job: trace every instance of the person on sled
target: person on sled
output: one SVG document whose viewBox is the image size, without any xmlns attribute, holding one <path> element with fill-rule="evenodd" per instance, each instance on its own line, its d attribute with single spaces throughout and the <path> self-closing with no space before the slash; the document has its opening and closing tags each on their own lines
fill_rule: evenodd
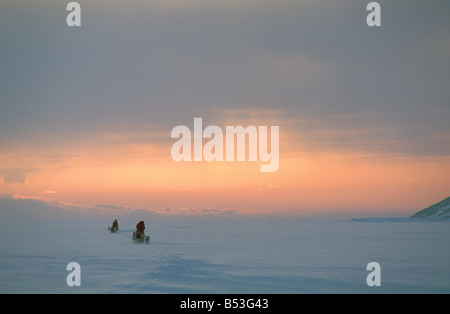
<svg viewBox="0 0 450 314">
<path fill-rule="evenodd" d="M 136 226 L 136 238 L 140 239 L 141 238 L 144 236 L 145 225 L 144 221 L 140 221 Z"/>
<path fill-rule="evenodd" d="M 117 219 L 115 219 L 112 225 L 111 229 L 112 231 L 116 231 L 119 230 L 119 227 Z"/>
</svg>

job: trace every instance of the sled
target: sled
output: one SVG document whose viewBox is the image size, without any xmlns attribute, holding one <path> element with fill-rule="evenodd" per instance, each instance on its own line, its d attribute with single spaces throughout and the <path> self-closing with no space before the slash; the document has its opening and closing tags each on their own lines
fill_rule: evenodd
<svg viewBox="0 0 450 314">
<path fill-rule="evenodd" d="M 148 235 L 143 234 L 141 237 L 137 237 L 136 231 L 134 231 L 133 234 L 132 238 L 134 243 L 142 243 L 149 244 L 150 238 L 150 236 Z"/>
<path fill-rule="evenodd" d="M 112 226 L 108 227 L 108 231 L 110 231 L 112 233 L 116 233 L 119 229 L 119 227 L 110 227 Z"/>
</svg>

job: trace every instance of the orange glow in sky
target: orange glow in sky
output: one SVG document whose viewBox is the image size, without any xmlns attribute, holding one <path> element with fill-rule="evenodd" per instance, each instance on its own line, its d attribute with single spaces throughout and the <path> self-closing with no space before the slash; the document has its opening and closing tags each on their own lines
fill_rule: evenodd
<svg viewBox="0 0 450 314">
<path fill-rule="evenodd" d="M 175 162 L 170 155 L 170 143 L 157 144 L 116 142 L 116 144 L 100 145 L 105 138 L 117 138 L 113 134 L 108 137 L 51 148 L 51 153 L 37 148 L 30 150 L 19 148 L 1 156 L 1 163 L 10 165 L 10 173 L 0 181 L 0 193 L 47 199 L 53 199 L 84 206 L 94 206 L 98 204 L 108 204 L 153 210 L 163 210 L 168 208 L 181 212 L 191 209 L 201 210 L 211 208 L 224 211 L 231 210 L 243 213 L 264 213 L 298 215 L 320 215 L 325 212 L 362 214 L 376 211 L 394 215 L 407 214 L 445 195 L 447 178 L 450 174 L 450 157 L 404 157 L 379 154 L 347 153 L 320 151 L 312 152 L 290 149 L 292 137 L 282 133 L 279 170 L 272 173 L 263 173 L 259 171 L 260 162 L 231 162 L 227 161 Z M 18 179 L 14 182 L 14 169 L 17 177 L 22 170 L 22 180 Z"/>
</svg>

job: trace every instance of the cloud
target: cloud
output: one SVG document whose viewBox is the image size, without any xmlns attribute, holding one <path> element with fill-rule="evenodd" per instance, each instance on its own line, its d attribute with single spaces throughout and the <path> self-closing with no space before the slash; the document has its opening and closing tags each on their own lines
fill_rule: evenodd
<svg viewBox="0 0 450 314">
<path fill-rule="evenodd" d="M 99 204 L 101 205 L 95 205 L 95 207 L 100 208 L 114 209 L 118 210 L 122 210 L 125 208 L 113 205 L 103 205 Z"/>
<path fill-rule="evenodd" d="M 447 4 L 437 4 L 438 9 L 431 9 L 421 1 L 401 1 L 383 4 L 383 26 L 378 30 L 369 29 L 364 23 L 365 5 L 351 2 L 309 1 L 167 0 L 147 1 L 133 0 L 125 3 L 101 1 L 81 3 L 85 23 L 79 31 L 69 33 L 54 16 L 61 15 L 61 5 L 56 1 L 42 1 L 25 5 L 10 0 L 0 14 L 7 44 L 2 51 L 3 59 L 8 60 L 0 74 L 2 101 L 0 119 L 0 144 L 15 143 L 48 147 L 55 142 L 71 142 L 114 131 L 126 133 L 135 128 L 156 127 L 165 135 L 175 125 L 184 124 L 195 116 L 209 114 L 215 109 L 278 109 L 292 115 L 307 112 L 309 116 L 332 114 L 354 114 L 372 112 L 385 112 L 393 114 L 388 123 L 404 130 L 405 137 L 412 126 L 426 126 L 425 132 L 448 131 L 449 92 L 446 86 L 449 63 L 446 30 L 449 26 Z M 142 133 L 133 137 L 137 141 L 155 141 Z M 24 182 L 23 177 L 3 179 L 9 182 Z M 406 27 L 410 19 L 420 24 L 413 28 Z M 373 121 L 384 122 L 383 117 L 374 117 Z M 315 127 L 327 128 L 326 121 Z M 429 149 L 426 144 L 417 149 Z"/>
<path fill-rule="evenodd" d="M 130 209 L 128 208 L 119 206 L 111 205 L 105 205 L 99 204 L 94 206 L 95 208 L 106 209 L 118 212 L 122 212 L 127 211 Z"/>
<path fill-rule="evenodd" d="M 276 190 L 283 189 L 287 188 L 287 185 L 283 185 L 275 184 L 268 183 L 268 184 L 262 187 L 257 188 L 260 190 Z"/>
<path fill-rule="evenodd" d="M 209 208 L 205 208 L 207 209 L 203 209 L 196 213 L 203 214 L 207 214 L 205 215 L 213 214 L 224 215 L 237 214 L 238 212 L 237 210 L 233 209 L 225 209 Z"/>
<path fill-rule="evenodd" d="M 220 213 L 221 211 L 217 209 L 212 208 L 210 209 L 203 209 L 202 208 L 201 213 Z"/>
</svg>

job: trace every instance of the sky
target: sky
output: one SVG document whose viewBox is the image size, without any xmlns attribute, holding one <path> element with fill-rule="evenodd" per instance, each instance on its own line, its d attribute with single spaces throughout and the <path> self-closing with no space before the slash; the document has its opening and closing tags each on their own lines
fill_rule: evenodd
<svg viewBox="0 0 450 314">
<path fill-rule="evenodd" d="M 202 212 L 298 215 L 321 215 L 336 214 L 396 216 L 409 215 L 449 196 L 450 158 L 450 26 L 448 1 L 378 1 L 381 7 L 381 27 L 369 27 L 366 23 L 368 1 L 232 0 L 78 1 L 81 7 L 81 27 L 67 27 L 67 1 L 45 0 L 3 0 L 0 4 L 0 191 L 1 197 L 35 199 L 54 203 L 90 207 L 144 209 L 177 213 Z M 171 158 L 171 149 L 176 140 L 170 137 L 174 126 L 184 125 L 193 130 L 195 117 L 202 117 L 204 126 L 215 125 L 225 129 L 229 125 L 280 126 L 278 171 L 264 173 L 259 171 L 261 162 L 204 161 L 176 162 Z"/>
</svg>

